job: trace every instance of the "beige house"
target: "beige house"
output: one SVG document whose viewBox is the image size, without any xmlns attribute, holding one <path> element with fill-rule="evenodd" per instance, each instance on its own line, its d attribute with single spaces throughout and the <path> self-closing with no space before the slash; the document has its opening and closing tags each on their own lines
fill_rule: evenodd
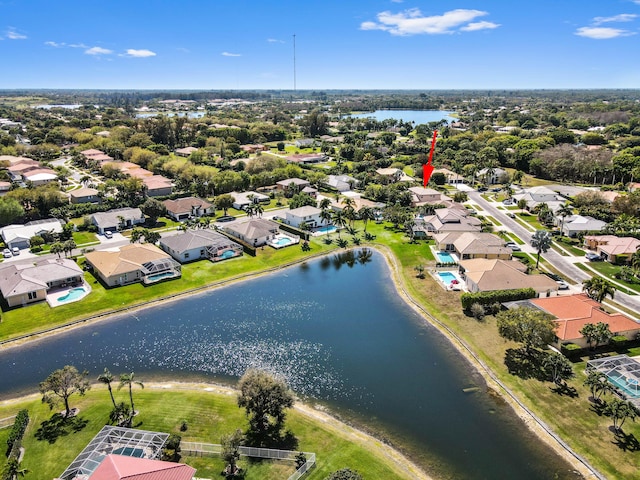
<svg viewBox="0 0 640 480">
<path fill-rule="evenodd" d="M 442 251 L 455 252 L 461 260 L 480 258 L 510 260 L 512 256 L 512 249 L 505 247 L 505 241 L 494 234 L 482 232 L 449 232 L 451 233 L 436 234 L 432 235 L 436 242 L 436 248 Z"/>
<path fill-rule="evenodd" d="M 98 190 L 91 188 L 83 187 L 69 192 L 70 203 L 74 204 L 89 203 L 99 203 L 102 201 L 98 195 Z"/>
<path fill-rule="evenodd" d="M 462 260 L 459 264 L 459 272 L 465 280 L 468 291 L 472 293 L 486 291 L 519 289 L 524 288 L 533 288 L 539 296 L 548 296 L 552 294 L 557 294 L 559 287 L 557 283 L 549 277 L 541 274 L 531 275 L 526 274 L 527 266 L 516 260 L 508 260 L 476 258 L 468 260 Z"/>
<path fill-rule="evenodd" d="M 190 217 L 194 217 L 198 218 L 204 215 L 212 214 L 213 209 L 213 205 L 205 200 L 195 197 L 186 197 L 173 200 L 166 200 L 162 202 L 165 206 L 167 210 L 167 215 L 177 221 L 181 221 Z"/>
<path fill-rule="evenodd" d="M 202 259 L 208 259 L 215 262 L 243 255 L 243 247 L 222 234 L 211 230 L 201 229 L 197 230 L 188 230 L 183 233 L 162 238 L 159 242 L 160 248 L 171 255 L 174 259 L 181 263 L 185 263 Z"/>
<path fill-rule="evenodd" d="M 414 232 L 417 237 L 427 237 L 437 233 L 460 232 L 479 232 L 482 227 L 482 223 L 478 218 L 471 216 L 465 208 L 457 207 L 435 209 L 434 215 L 416 217 L 413 228 Z"/>
<path fill-rule="evenodd" d="M 176 155 L 184 157 L 188 157 L 194 152 L 198 150 L 197 148 L 189 146 L 189 147 L 180 148 L 175 150 Z"/>
<path fill-rule="evenodd" d="M 412 196 L 412 206 L 415 207 L 425 205 L 448 204 L 452 202 L 451 198 L 434 189 L 422 187 L 411 187 L 408 189 Z"/>
<path fill-rule="evenodd" d="M 264 245 L 278 233 L 279 227 L 277 223 L 270 220 L 258 218 L 254 218 L 243 222 L 234 222 L 223 227 L 223 230 L 230 235 L 255 247 Z"/>
<path fill-rule="evenodd" d="M 630 262 L 632 256 L 640 247 L 640 240 L 632 237 L 618 237 L 614 235 L 592 235 L 584 237 L 584 246 L 595 251 L 604 259 L 612 263 L 619 264 Z"/>
<path fill-rule="evenodd" d="M 179 264 L 167 253 L 152 244 L 130 244 L 122 247 L 117 251 L 105 250 L 86 253 L 86 262 L 89 267 L 107 286 L 112 287 L 141 282 L 149 284 L 165 279 L 181 277 L 181 269 Z"/>
<path fill-rule="evenodd" d="M 0 291 L 10 307 L 14 307 L 45 300 L 47 292 L 52 289 L 83 283 L 83 270 L 71 259 L 62 258 L 60 259 L 47 259 L 39 261 L 34 264 L 11 264 L 0 269 Z"/>
</svg>

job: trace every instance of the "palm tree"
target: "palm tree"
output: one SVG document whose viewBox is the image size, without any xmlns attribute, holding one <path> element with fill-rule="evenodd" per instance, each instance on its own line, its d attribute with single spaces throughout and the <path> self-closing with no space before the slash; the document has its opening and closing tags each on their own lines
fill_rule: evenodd
<svg viewBox="0 0 640 480">
<path fill-rule="evenodd" d="M 631 267 L 636 273 L 636 274 L 640 274 L 640 247 L 638 247 L 638 249 L 633 254 L 630 261 Z"/>
<path fill-rule="evenodd" d="M 325 197 L 320 201 L 319 206 L 320 209 L 325 210 L 331 207 L 331 201 L 330 199 Z"/>
<path fill-rule="evenodd" d="M 363 221 L 364 225 L 364 232 L 366 233 L 367 224 L 369 220 L 373 220 L 375 217 L 374 213 L 373 208 L 365 206 L 361 208 L 359 212 L 358 212 L 361 220 Z"/>
<path fill-rule="evenodd" d="M 61 253 L 65 252 L 64 251 L 64 247 L 62 242 L 56 242 L 51 245 L 50 249 L 50 253 L 59 255 L 58 256 L 58 258 L 61 258 Z"/>
<path fill-rule="evenodd" d="M 573 210 L 571 206 L 569 204 L 565 203 L 559 207 L 556 213 L 556 214 L 562 218 L 560 229 L 560 234 L 562 237 L 562 233 L 564 224 L 566 217 L 571 215 L 573 214 Z"/>
<path fill-rule="evenodd" d="M 135 416 L 135 411 L 132 390 L 132 386 L 135 384 L 139 385 L 140 387 L 144 389 L 144 385 L 142 381 L 137 381 L 134 379 L 135 375 L 133 371 L 130 373 L 120 374 L 120 383 L 118 389 L 121 389 L 124 385 L 128 386 L 129 393 L 131 406 L 131 416 Z"/>
<path fill-rule="evenodd" d="M 255 214 L 260 218 L 261 218 L 264 211 L 264 208 L 262 204 L 260 203 L 258 203 L 254 205 L 254 214 Z"/>
<path fill-rule="evenodd" d="M 596 276 L 584 282 L 582 290 L 586 292 L 589 297 L 600 303 L 608 296 L 614 299 L 615 289 L 614 285 L 602 277 Z"/>
<path fill-rule="evenodd" d="M 328 209 L 323 209 L 320 213 L 320 217 L 323 223 L 325 223 L 325 227 L 329 224 L 332 219 L 332 214 L 330 210 Z M 329 234 L 328 232 L 328 236 L 329 238 Z"/>
<path fill-rule="evenodd" d="M 552 238 L 549 232 L 545 230 L 538 230 L 531 236 L 531 246 L 537 249 L 537 259 L 535 268 L 537 269 L 539 265 L 539 259 L 541 253 L 546 253 L 551 246 Z"/>
<path fill-rule="evenodd" d="M 116 403 L 114 398 L 112 389 L 111 384 L 113 382 L 114 378 L 110 371 L 106 368 L 105 368 L 103 373 L 99 375 L 97 379 L 98 381 L 107 385 L 108 389 L 114 408 L 116 408 Z"/>
<path fill-rule="evenodd" d="M 344 227 L 346 224 L 346 220 L 345 215 L 343 211 L 338 211 L 333 213 L 332 217 L 332 221 L 338 230 L 338 235 L 340 240 L 340 229 Z"/>
</svg>

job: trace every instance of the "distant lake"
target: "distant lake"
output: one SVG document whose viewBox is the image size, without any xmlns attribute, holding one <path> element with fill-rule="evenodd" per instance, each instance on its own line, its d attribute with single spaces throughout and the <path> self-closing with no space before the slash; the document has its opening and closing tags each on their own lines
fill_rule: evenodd
<svg viewBox="0 0 640 480">
<path fill-rule="evenodd" d="M 18 347 L 0 351 L 0 399 L 37 390 L 39 384 L 52 370 L 68 364 L 90 371 L 89 377 L 94 381 L 106 366 L 114 375 L 134 371 L 141 380 L 212 381 L 233 384 L 249 366 L 264 369 L 281 374 L 298 394 L 314 404 L 327 404 L 330 410 L 378 432 L 437 478 L 476 479 L 576 479 L 568 464 L 536 438 L 503 400 L 487 391 L 484 380 L 444 336 L 401 300 L 390 279 L 390 272 L 381 254 L 375 253 L 368 259 L 342 253 L 314 260 L 282 271 L 76 329 Z M 104 402 L 109 402 L 106 387 L 95 386 L 104 390 Z M 216 268 L 205 262 L 201 268 Z"/>
<path fill-rule="evenodd" d="M 430 122 L 437 122 L 443 120 L 450 122 L 456 121 L 456 119 L 450 115 L 454 112 L 434 110 L 377 110 L 377 111 L 366 113 L 356 114 L 350 115 L 356 118 L 365 118 L 372 117 L 379 121 L 390 119 L 402 120 L 404 122 L 412 122 L 416 125 L 423 124 L 427 124 Z"/>
</svg>

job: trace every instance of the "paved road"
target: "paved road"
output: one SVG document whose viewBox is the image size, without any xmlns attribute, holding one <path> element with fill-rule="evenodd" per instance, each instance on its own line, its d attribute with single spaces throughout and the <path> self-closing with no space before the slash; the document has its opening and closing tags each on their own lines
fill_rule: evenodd
<svg viewBox="0 0 640 480">
<path fill-rule="evenodd" d="M 515 220 L 506 215 L 506 211 L 498 209 L 495 204 L 484 199 L 478 191 L 468 191 L 469 199 L 478 204 L 490 215 L 497 220 L 523 240 L 527 244 L 522 246 L 523 251 L 531 253 L 537 253 L 530 245 L 532 232 L 525 228 Z M 542 254 L 541 256 L 552 265 L 566 277 L 580 283 L 592 277 L 588 273 L 580 269 L 568 258 L 561 255 L 551 248 L 548 252 Z M 640 312 L 640 297 L 628 295 L 618 289 L 615 293 L 615 301 L 619 304 L 635 312 Z"/>
</svg>

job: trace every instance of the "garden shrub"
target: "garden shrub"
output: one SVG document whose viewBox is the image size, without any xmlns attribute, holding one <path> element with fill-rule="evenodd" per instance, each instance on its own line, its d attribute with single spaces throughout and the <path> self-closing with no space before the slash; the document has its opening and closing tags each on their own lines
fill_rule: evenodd
<svg viewBox="0 0 640 480">
<path fill-rule="evenodd" d="M 616 335 L 612 337 L 611 336 L 610 343 L 614 348 L 619 348 L 625 346 L 625 345 L 628 341 L 626 337 L 622 335 Z"/>
<path fill-rule="evenodd" d="M 29 422 L 29 418 L 28 411 L 25 409 L 19 411 L 15 418 L 14 423 L 12 429 L 9 434 L 7 441 L 7 447 L 6 456 L 9 457 L 11 453 L 15 446 L 20 446 L 22 438 L 27 427 Z"/>
<path fill-rule="evenodd" d="M 464 310 L 469 311 L 471 307 L 475 302 L 483 306 L 489 306 L 494 304 L 533 298 L 538 296 L 533 288 L 521 288 L 523 289 L 501 290 L 472 293 L 465 293 L 461 294 L 461 302 Z"/>
</svg>

